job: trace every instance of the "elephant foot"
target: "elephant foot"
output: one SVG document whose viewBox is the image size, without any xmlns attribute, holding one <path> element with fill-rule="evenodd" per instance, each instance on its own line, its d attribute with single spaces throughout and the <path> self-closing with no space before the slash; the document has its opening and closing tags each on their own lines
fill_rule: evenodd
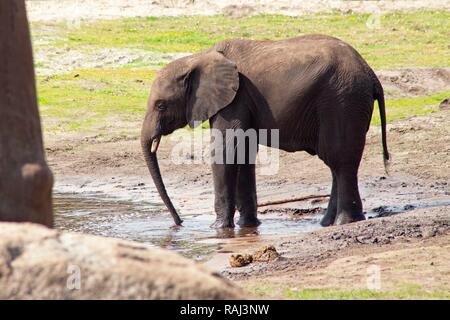
<svg viewBox="0 0 450 320">
<path fill-rule="evenodd" d="M 217 218 L 215 222 L 210 226 L 212 228 L 219 229 L 234 228 L 235 226 L 233 219 L 231 219 Z"/>
<path fill-rule="evenodd" d="M 341 225 L 354 222 L 361 221 L 366 219 L 364 215 L 362 213 L 352 214 L 344 212 L 341 212 L 337 217 L 334 223 L 336 225 Z"/>
<path fill-rule="evenodd" d="M 324 227 L 330 226 L 334 224 L 336 217 L 336 213 L 331 213 L 328 211 L 327 210 L 325 214 L 323 217 L 320 222 L 320 225 Z"/>
<path fill-rule="evenodd" d="M 320 219 L 320 225 L 323 227 L 328 227 L 333 225 L 334 224 L 335 216 L 330 216 L 326 214 L 325 214 L 322 219 L 321 221 Z"/>
<path fill-rule="evenodd" d="M 261 223 L 259 219 L 255 216 L 250 217 L 245 215 L 241 215 L 237 223 L 241 228 L 245 228 L 258 227 Z"/>
</svg>

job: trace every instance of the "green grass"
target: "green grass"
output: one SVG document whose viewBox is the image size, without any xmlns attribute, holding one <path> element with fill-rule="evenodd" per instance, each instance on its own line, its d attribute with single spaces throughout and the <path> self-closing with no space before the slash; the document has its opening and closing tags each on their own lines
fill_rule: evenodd
<svg viewBox="0 0 450 320">
<path fill-rule="evenodd" d="M 381 15 L 381 29 L 371 29 L 366 26 L 369 14 L 319 14 L 297 17 L 290 17 L 279 15 L 260 15 L 238 19 L 222 16 L 160 17 L 134 18 L 83 23 L 81 29 L 68 29 L 66 23 L 35 23 L 33 27 L 35 37 L 45 36 L 45 30 L 52 30 L 52 35 L 56 31 L 57 39 L 50 44 L 58 46 L 64 45 L 70 48 L 131 48 L 163 52 L 196 52 L 224 39 L 237 38 L 260 39 L 282 39 L 312 33 L 321 33 L 336 36 L 352 44 L 367 60 L 374 69 L 413 66 L 450 66 L 449 44 L 450 12 L 424 11 L 413 13 L 396 13 Z"/>
<path fill-rule="evenodd" d="M 278 296 L 278 298 L 298 300 L 321 300 L 325 299 L 340 300 L 373 299 L 450 299 L 450 294 L 447 287 L 437 291 L 430 291 L 424 290 L 420 284 L 412 283 L 403 283 L 393 290 L 378 291 L 365 289 L 352 290 L 324 289 L 312 288 L 299 290 L 284 287 L 287 285 L 273 284 L 268 284 L 252 285 L 244 288 L 258 297 L 267 298 L 273 298 Z"/>
<path fill-rule="evenodd" d="M 440 292 L 430 292 L 422 290 L 419 288 L 409 288 L 407 289 L 403 289 L 391 291 L 376 291 L 364 289 L 362 290 L 352 290 L 346 291 L 322 289 L 306 289 L 298 291 L 286 290 L 285 295 L 286 299 L 312 300 L 323 299 L 344 300 L 367 299 L 450 299 L 450 293 Z"/>
<path fill-rule="evenodd" d="M 122 127 L 126 129 L 129 124 L 142 121 L 142 119 L 151 82 L 157 73 L 152 70 L 122 68 L 120 69 L 96 69 L 78 70 L 68 74 L 45 77 L 38 77 L 38 98 L 45 129 L 51 132 L 66 131 L 102 132 L 116 125 L 118 130 Z M 132 129 L 137 130 L 134 126 Z"/>
<path fill-rule="evenodd" d="M 422 115 L 437 111 L 438 111 L 440 102 L 444 100 L 445 98 L 450 97 L 450 90 L 447 91 L 435 93 L 431 95 L 421 96 L 410 98 L 405 98 L 393 100 L 386 100 L 386 108 L 387 118 L 388 122 L 394 120 L 403 118 L 414 115 Z M 375 107 L 373 114 L 371 123 L 375 125 L 380 125 L 380 121 L 379 110 Z"/>
</svg>

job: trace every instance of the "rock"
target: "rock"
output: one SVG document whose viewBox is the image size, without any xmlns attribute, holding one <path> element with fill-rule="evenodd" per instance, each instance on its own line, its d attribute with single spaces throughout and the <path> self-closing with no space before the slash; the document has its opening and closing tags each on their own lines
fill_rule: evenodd
<svg viewBox="0 0 450 320">
<path fill-rule="evenodd" d="M 441 102 L 439 106 L 439 110 L 449 110 L 450 108 L 450 98 L 447 98 L 445 99 Z"/>
<path fill-rule="evenodd" d="M 274 246 L 270 245 L 256 251 L 253 255 L 253 260 L 255 261 L 264 262 L 268 262 L 273 261 L 279 258 L 279 254 L 276 250 Z"/>
<path fill-rule="evenodd" d="M 229 259 L 230 266 L 235 268 L 238 267 L 242 267 L 247 265 L 253 262 L 253 258 L 252 255 L 248 254 L 237 254 L 235 255 L 231 255 L 231 257 Z"/>
<path fill-rule="evenodd" d="M 61 232 L 31 223 L 0 223 L 0 299 L 244 299 L 244 293 L 227 280 L 216 274 L 200 267 L 194 262 L 168 251 L 147 246 L 139 243 L 95 236 Z"/>
</svg>

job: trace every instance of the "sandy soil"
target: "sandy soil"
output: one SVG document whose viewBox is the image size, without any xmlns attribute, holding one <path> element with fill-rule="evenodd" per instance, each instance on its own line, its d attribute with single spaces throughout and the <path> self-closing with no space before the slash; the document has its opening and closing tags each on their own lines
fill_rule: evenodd
<svg viewBox="0 0 450 320">
<path fill-rule="evenodd" d="M 343 12 L 368 13 L 377 13 L 389 11 L 404 11 L 422 9 L 431 9 L 450 10 L 450 2 L 445 0 L 386 1 L 357 1 L 325 0 L 316 1 L 296 0 L 253 0 L 247 1 L 229 0 L 214 1 L 206 0 L 84 0 L 27 0 L 28 13 L 31 21 L 95 19 L 107 19 L 123 17 L 152 16 L 197 15 L 210 15 L 223 13 L 231 16 L 238 17 L 260 13 L 275 13 L 295 16 L 312 13 L 336 10 Z"/>
<path fill-rule="evenodd" d="M 58 48 L 53 47 L 37 46 L 34 53 L 34 58 L 37 65 L 35 70 L 37 75 L 44 75 L 65 74 L 77 69 L 106 68 L 118 68 L 127 65 L 132 65 L 138 63 L 144 65 L 149 65 L 161 63 L 168 63 L 173 60 L 178 59 L 190 53 L 165 53 L 134 49 L 120 49 L 116 48 L 102 49 L 87 53 L 82 50 L 64 47 Z M 156 65 L 154 69 L 160 69 Z"/>
<path fill-rule="evenodd" d="M 396 99 L 406 97 L 410 97 L 426 95 L 441 91 L 445 91 L 450 89 L 450 68 L 409 68 L 385 70 L 378 71 L 376 73 L 382 83 L 385 93 L 385 99 Z"/>
</svg>

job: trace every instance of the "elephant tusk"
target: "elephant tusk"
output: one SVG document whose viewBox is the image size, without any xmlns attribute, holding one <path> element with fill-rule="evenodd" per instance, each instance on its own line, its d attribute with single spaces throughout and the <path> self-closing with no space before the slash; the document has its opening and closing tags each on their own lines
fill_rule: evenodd
<svg viewBox="0 0 450 320">
<path fill-rule="evenodd" d="M 151 149 L 151 153 L 155 153 L 157 150 L 159 146 L 160 140 L 160 136 L 159 136 L 155 138 L 154 138 L 152 142 Z"/>
</svg>

